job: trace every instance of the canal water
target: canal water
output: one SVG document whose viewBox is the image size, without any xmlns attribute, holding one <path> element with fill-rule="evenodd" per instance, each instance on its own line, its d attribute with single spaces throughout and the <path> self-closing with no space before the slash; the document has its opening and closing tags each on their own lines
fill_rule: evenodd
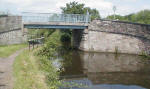
<svg viewBox="0 0 150 89">
<path fill-rule="evenodd" d="M 61 71 L 60 76 L 60 78 L 63 82 L 62 81 L 63 85 L 59 88 L 62 89 L 150 89 L 150 61 L 145 59 L 141 57 L 136 55 L 124 54 L 103 53 L 84 52 L 78 51 L 77 51 L 67 51 L 63 53 L 60 53 L 63 55 L 59 55 L 57 59 L 53 62 L 56 67 Z"/>
</svg>

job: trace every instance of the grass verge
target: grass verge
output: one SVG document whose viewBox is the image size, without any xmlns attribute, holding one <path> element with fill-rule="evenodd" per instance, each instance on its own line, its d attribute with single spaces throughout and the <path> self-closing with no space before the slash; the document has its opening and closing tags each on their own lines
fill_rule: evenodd
<svg viewBox="0 0 150 89">
<path fill-rule="evenodd" d="M 45 44 L 41 47 L 32 51 L 24 50 L 26 51 L 22 52 L 19 56 L 17 56 L 14 64 L 13 67 L 14 71 L 13 69 L 15 80 L 14 89 L 57 89 L 59 85 L 60 87 L 61 81 L 58 80 L 59 73 L 56 69 L 52 63 L 53 60 L 51 59 L 55 58 L 55 53 L 56 55 L 57 50 L 61 45 L 60 39 L 60 35 L 59 31 L 55 31 L 48 37 Z"/>
<path fill-rule="evenodd" d="M 34 52 L 28 52 L 30 51 L 26 50 L 24 51 L 18 56 L 17 56 L 13 66 L 13 72 L 15 79 L 14 89 L 56 89 L 59 82 L 57 78 L 58 74 L 55 69 L 52 65 L 51 61 L 43 57 L 34 56 L 33 53 Z"/>
<path fill-rule="evenodd" d="M 2 58 L 7 57 L 14 53 L 18 50 L 22 48 L 24 48 L 28 45 L 24 44 L 20 44 L 16 45 L 0 45 L 0 57 L 4 57 Z"/>
</svg>

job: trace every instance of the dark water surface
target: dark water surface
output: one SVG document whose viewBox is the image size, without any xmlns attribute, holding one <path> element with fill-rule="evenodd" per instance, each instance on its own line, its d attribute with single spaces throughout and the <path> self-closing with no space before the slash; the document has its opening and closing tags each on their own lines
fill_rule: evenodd
<svg viewBox="0 0 150 89">
<path fill-rule="evenodd" d="M 64 86 L 60 88 L 62 89 L 150 89 L 150 63 L 148 60 L 144 60 L 144 59 L 136 55 L 122 54 L 102 53 L 92 53 L 77 51 L 71 51 L 73 52 L 69 52 L 65 53 L 56 60 L 54 64 L 62 71 L 60 75 L 60 79 L 64 80 Z"/>
</svg>

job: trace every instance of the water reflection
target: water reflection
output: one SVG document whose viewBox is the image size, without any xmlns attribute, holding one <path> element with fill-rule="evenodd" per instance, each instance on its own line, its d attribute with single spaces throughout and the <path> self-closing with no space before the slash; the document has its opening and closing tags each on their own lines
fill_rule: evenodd
<svg viewBox="0 0 150 89">
<path fill-rule="evenodd" d="M 127 86 L 134 85 L 141 86 L 145 88 L 149 88 L 148 89 L 150 88 L 150 73 L 88 73 L 87 76 L 88 74 L 88 79 L 91 80 L 94 85 L 103 84 L 116 84 L 129 85 Z"/>
<path fill-rule="evenodd" d="M 61 60 L 61 64 L 62 64 L 61 68 L 62 70 L 60 79 L 65 79 L 66 82 L 70 82 L 75 81 L 76 83 L 80 83 L 84 85 L 84 84 L 88 84 L 86 88 L 87 89 L 150 89 L 150 63 L 148 60 L 144 60 L 140 57 L 136 55 L 122 54 L 117 54 L 119 55 L 108 53 L 89 53 L 78 51 L 74 51 L 72 52 L 64 53 L 62 57 L 63 57 L 63 60 Z M 70 87 L 73 89 L 80 89 L 77 87 Z M 83 89 L 83 87 L 79 87 L 82 89 Z"/>
<path fill-rule="evenodd" d="M 145 61 L 141 59 L 142 58 L 136 55 L 122 54 L 103 53 L 86 53 L 80 52 L 80 60 L 82 60 L 83 64 L 83 68 L 89 72 L 150 72 L 150 68 L 149 64 L 146 63 L 149 61 Z"/>
</svg>

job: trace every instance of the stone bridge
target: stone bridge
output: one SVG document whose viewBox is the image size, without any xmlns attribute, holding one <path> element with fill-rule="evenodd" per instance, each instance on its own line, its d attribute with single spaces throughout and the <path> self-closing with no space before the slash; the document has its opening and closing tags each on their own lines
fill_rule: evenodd
<svg viewBox="0 0 150 89">
<path fill-rule="evenodd" d="M 81 50 L 95 52 L 113 52 L 124 53 L 135 54 L 139 54 L 143 52 L 150 53 L 150 25 L 135 23 L 120 21 L 102 20 L 94 20 L 88 24 L 88 29 L 80 30 L 80 32 L 75 30 L 74 35 L 73 35 L 76 41 L 74 41 L 74 46 L 79 48 Z M 78 37 L 77 35 L 78 33 Z"/>
<path fill-rule="evenodd" d="M 47 16 L 35 18 L 27 16 L 23 17 L 19 16 L 12 16 L 0 17 L 0 44 L 12 44 L 21 43 L 25 41 L 26 37 L 27 36 L 23 34 L 30 28 L 31 30 L 32 28 L 36 29 L 36 28 L 40 29 L 44 28 L 53 29 L 72 29 L 73 45 L 74 47 L 84 51 L 99 52 L 115 52 L 124 53 L 135 54 L 139 54 L 142 52 L 150 53 L 150 25 L 135 23 L 125 22 L 121 21 L 101 20 L 102 19 L 96 20 L 94 20 L 90 22 L 89 18 L 87 16 L 75 15 L 69 15 L 70 17 L 66 15 L 54 15 L 52 16 Z M 12 38 L 10 39 L 8 41 L 8 38 Z M 51 18 L 52 19 L 48 19 L 46 18 Z"/>
</svg>

